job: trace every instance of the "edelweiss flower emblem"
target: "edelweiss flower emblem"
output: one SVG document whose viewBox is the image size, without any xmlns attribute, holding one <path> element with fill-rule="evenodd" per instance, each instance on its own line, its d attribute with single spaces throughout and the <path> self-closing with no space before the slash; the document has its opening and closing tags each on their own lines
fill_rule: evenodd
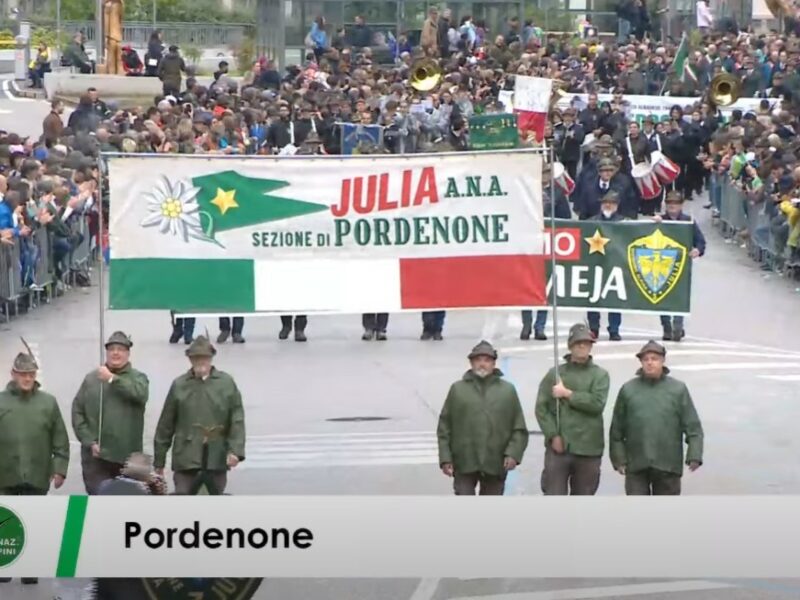
<svg viewBox="0 0 800 600">
<path fill-rule="evenodd" d="M 173 185 L 166 177 L 162 177 L 162 181 L 156 187 L 153 192 L 144 194 L 148 201 L 148 214 L 139 225 L 143 227 L 151 227 L 158 226 L 160 233 L 181 236 L 184 242 L 189 242 L 190 238 L 214 242 L 202 229 L 200 205 L 194 200 L 201 189 L 194 187 L 189 187 L 180 181 Z"/>
</svg>

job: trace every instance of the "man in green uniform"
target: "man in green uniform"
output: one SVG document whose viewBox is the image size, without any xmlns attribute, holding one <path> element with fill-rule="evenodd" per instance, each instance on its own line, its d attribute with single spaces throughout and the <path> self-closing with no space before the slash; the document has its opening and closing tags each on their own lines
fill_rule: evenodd
<svg viewBox="0 0 800 600">
<path fill-rule="evenodd" d="M 56 398 L 40 389 L 40 384 L 36 381 L 38 366 L 31 353 L 19 353 L 14 362 L 11 373 L 11 380 L 4 391 L 0 393 L 0 495 L 46 495 L 52 484 L 57 490 L 62 486 L 66 477 L 70 455 L 69 438 Z M 39 581 L 34 578 L 22 578 L 23 584 L 34 584 Z M 8 582 L 11 578 L 3 578 L 0 582 Z"/>
<path fill-rule="evenodd" d="M 558 373 L 562 381 L 557 382 L 554 368 L 547 373 L 540 383 L 535 410 L 536 417 L 545 438 L 545 455 L 541 483 L 543 494 L 551 495 L 594 495 L 599 485 L 601 461 L 604 449 L 604 430 L 603 413 L 607 400 L 610 385 L 608 372 L 594 363 L 591 356 L 594 339 L 587 325 L 579 323 L 570 328 L 567 345 L 570 351 L 564 358 L 566 362 L 559 366 Z"/>
<path fill-rule="evenodd" d="M 440 415 L 437 429 L 440 467 L 445 476 L 454 478 L 455 495 L 474 495 L 479 483 L 481 495 L 503 495 L 507 472 L 514 469 L 520 464 L 527 445 L 529 435 L 521 405 L 515 387 L 510 383 L 502 379 L 503 373 L 496 367 L 497 353 L 490 343 L 482 340 L 468 355 L 471 367 L 462 378 L 451 386 Z"/>
<path fill-rule="evenodd" d="M 623 385 L 617 396 L 610 431 L 610 451 L 613 468 L 625 476 L 626 495 L 680 495 L 684 461 L 694 473 L 702 464 L 704 434 L 701 423 L 686 384 L 670 376 L 665 364 L 666 348 L 651 339 L 637 354 L 642 366 L 636 377 Z M 684 440 L 688 447 L 684 458 L 683 444 Z"/>
<path fill-rule="evenodd" d="M 184 495 L 189 493 L 202 467 L 206 467 L 218 492 L 223 493 L 227 483 L 227 470 L 235 467 L 245 459 L 245 435 L 244 412 L 241 395 L 232 377 L 228 374 L 216 369 L 212 364 L 216 350 L 206 336 L 198 336 L 186 351 L 191 363 L 191 369 L 173 381 L 165 402 L 156 430 L 154 449 L 154 465 L 158 474 L 163 475 L 167 452 L 172 446 L 172 469 L 174 473 L 175 493 Z M 208 442 L 208 464 L 202 465 L 204 440 Z"/>
<path fill-rule="evenodd" d="M 106 344 L 106 363 L 89 373 L 84 379 L 72 405 L 72 424 L 75 434 L 81 445 L 81 459 L 84 483 L 88 495 L 95 495 L 102 482 L 118 476 L 130 454 L 142 452 L 145 409 L 149 394 L 149 381 L 146 375 L 131 366 L 130 359 L 131 340 L 125 333 L 118 331 L 111 335 Z M 102 392 L 102 431 L 100 430 L 101 388 Z"/>
</svg>

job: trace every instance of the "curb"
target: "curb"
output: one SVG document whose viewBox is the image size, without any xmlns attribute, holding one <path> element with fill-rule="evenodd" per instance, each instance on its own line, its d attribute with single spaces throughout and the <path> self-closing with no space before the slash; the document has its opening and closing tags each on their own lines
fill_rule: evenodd
<svg viewBox="0 0 800 600">
<path fill-rule="evenodd" d="M 23 89 L 18 86 L 16 80 L 12 79 L 8 79 L 9 83 L 8 90 L 13 96 L 23 98 L 42 100 L 46 100 L 46 95 L 44 90 L 33 90 L 26 88 Z"/>
</svg>

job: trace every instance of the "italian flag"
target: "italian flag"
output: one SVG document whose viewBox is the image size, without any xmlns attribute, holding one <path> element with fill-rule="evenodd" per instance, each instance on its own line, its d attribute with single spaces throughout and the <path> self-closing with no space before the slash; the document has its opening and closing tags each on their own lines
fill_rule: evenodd
<svg viewBox="0 0 800 600">
<path fill-rule="evenodd" d="M 526 307 L 546 304 L 542 222 L 525 215 L 541 216 L 540 204 L 514 206 L 508 192 L 530 194 L 531 183 L 498 177 L 465 179 L 475 190 L 437 175 L 437 167 L 390 169 L 360 176 L 358 168 L 349 175 L 335 161 L 328 161 L 324 174 L 309 170 L 304 182 L 255 176 L 232 169 L 201 174 L 177 182 L 166 175 L 152 191 L 141 193 L 124 184 L 118 189 L 111 169 L 112 202 L 111 239 L 116 249 L 110 267 L 110 309 L 164 309 L 184 313 L 347 313 L 487 307 Z M 321 185 L 316 191 L 321 201 L 300 200 L 315 195 L 315 180 L 336 180 L 337 192 Z M 368 163 L 371 159 L 341 160 Z"/>
<path fill-rule="evenodd" d="M 524 138 L 529 132 L 533 132 L 538 143 L 544 139 L 544 130 L 548 115 L 552 92 L 552 79 L 516 75 L 513 101 L 514 112 L 517 116 L 519 130 Z"/>
</svg>

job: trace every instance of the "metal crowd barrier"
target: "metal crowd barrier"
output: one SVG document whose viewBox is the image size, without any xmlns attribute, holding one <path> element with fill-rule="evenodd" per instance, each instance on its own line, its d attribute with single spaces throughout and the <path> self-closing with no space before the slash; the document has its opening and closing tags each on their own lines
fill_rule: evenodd
<svg viewBox="0 0 800 600">
<path fill-rule="evenodd" d="M 80 236 L 80 240 L 64 260 L 62 282 L 58 281 L 53 255 L 53 240 L 45 227 L 36 228 L 29 239 L 30 250 L 36 257 L 35 263 L 29 267 L 32 271 L 24 275 L 22 271 L 22 248 L 20 240 L 16 239 L 12 245 L 0 244 L 0 320 L 8 321 L 12 315 L 17 316 L 22 303 L 30 309 L 36 309 L 43 297 L 48 303 L 55 294 L 57 284 L 77 284 L 77 273 L 82 272 L 88 274 L 96 257 L 92 250 L 92 240 L 89 234 L 89 216 L 82 215 L 70 223 L 73 234 Z"/>
<path fill-rule="evenodd" d="M 22 277 L 20 257 L 20 244 L 18 240 L 14 240 L 12 245 L 4 244 L 0 244 L 0 307 L 2 316 L 4 321 L 8 321 L 10 317 L 10 312 L 12 305 L 14 308 L 14 315 L 18 314 L 19 300 L 23 292 L 22 283 Z"/>
<path fill-rule="evenodd" d="M 730 180 L 726 177 L 720 179 L 721 192 L 720 215 L 719 220 L 722 232 L 725 237 L 733 237 L 738 233 L 744 231 L 747 227 L 747 216 L 745 208 L 747 202 L 742 191 L 731 184 Z"/>
<path fill-rule="evenodd" d="M 721 180 L 721 198 L 719 220 L 721 234 L 728 239 L 742 238 L 749 255 L 766 270 L 785 271 L 795 276 L 800 275 L 800 262 L 792 259 L 792 249 L 787 246 L 787 225 L 775 218 L 779 216 L 779 208 L 771 204 L 770 199 L 757 203 L 751 202 L 743 191 L 733 185 L 726 175 Z"/>
</svg>

